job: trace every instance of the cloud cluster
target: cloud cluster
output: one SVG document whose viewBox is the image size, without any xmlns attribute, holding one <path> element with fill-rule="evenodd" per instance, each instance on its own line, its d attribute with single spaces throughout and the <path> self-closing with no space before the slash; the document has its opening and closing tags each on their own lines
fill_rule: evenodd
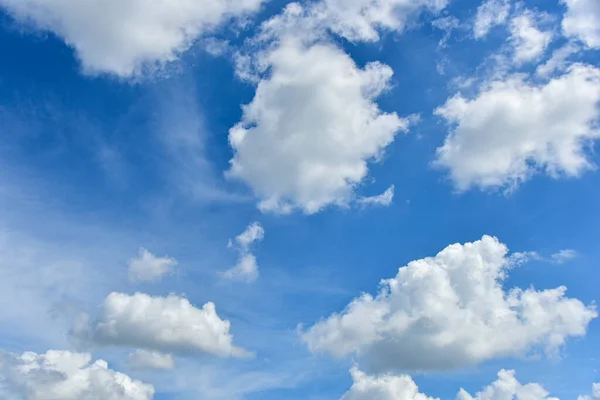
<svg viewBox="0 0 600 400">
<path fill-rule="evenodd" d="M 43 355 L 29 352 L 18 355 L 0 352 L 0 397 L 7 399 L 50 400 L 151 400 L 154 396 L 154 386 L 134 380 L 122 373 L 111 370 L 105 361 L 99 360 L 92 363 L 91 354 L 79 353 L 74 353 L 67 351 L 49 351 Z"/>
<path fill-rule="evenodd" d="M 166 257 L 158 257 L 147 250 L 143 248 L 141 248 L 137 257 L 131 259 L 128 264 L 128 268 L 129 280 L 133 282 L 150 282 L 159 280 L 168 273 L 172 272 L 178 263 L 174 258 Z"/>
<path fill-rule="evenodd" d="M 420 392 L 416 384 L 410 376 L 386 374 L 380 375 L 369 375 L 354 367 L 351 371 L 353 384 L 349 391 L 344 394 L 340 400 L 437 400 Z M 521 384 L 515 377 L 515 370 L 501 370 L 498 374 L 498 379 L 473 396 L 461 388 L 455 400 L 557 400 L 559 399 L 549 397 L 549 393 L 538 383 Z M 579 400 L 588 399 L 585 397 L 580 397 Z"/>
<path fill-rule="evenodd" d="M 566 287 L 539 291 L 532 288 L 504 290 L 503 282 L 511 265 L 506 246 L 493 237 L 485 236 L 480 240 L 472 243 L 450 245 L 434 257 L 413 261 L 400 269 L 396 277 L 382 281 L 382 287 L 376 298 L 366 293 L 351 302 L 343 311 L 317 323 L 302 334 L 312 352 L 326 352 L 338 357 L 354 354 L 371 371 L 418 370 L 437 370 L 471 365 L 498 357 L 515 356 L 540 349 L 548 353 L 556 353 L 568 338 L 585 335 L 589 322 L 598 315 L 593 306 L 586 306 L 578 300 L 565 297 Z"/>
<path fill-rule="evenodd" d="M 119 293 L 111 293 L 106 298 L 97 317 L 87 325 L 76 328 L 74 334 L 78 337 L 98 344 L 131 347 L 166 352 L 195 353 L 206 353 L 223 357 L 246 357 L 250 353 L 233 345 L 233 337 L 230 332 L 230 322 L 222 319 L 217 315 L 214 304 L 209 302 L 201 308 L 194 307 L 187 299 L 173 295 L 165 297 L 155 297 L 142 293 L 131 295 Z"/>
<path fill-rule="evenodd" d="M 264 0 L 176 0 L 153 2 L 151 6 L 146 0 L 90 0 L 83 2 L 76 0 L 47 1 L 43 0 L 0 0 L 0 6 L 4 8 L 17 19 L 26 23 L 32 23 L 38 29 L 52 32 L 63 39 L 68 45 L 74 48 L 86 74 L 109 73 L 126 78 L 162 67 L 166 63 L 176 60 L 181 53 L 187 50 L 199 36 L 213 30 L 228 19 L 249 14 L 258 10 Z"/>
<path fill-rule="evenodd" d="M 512 189 L 535 174 L 543 172 L 552 177 L 566 176 L 575 177 L 595 167 L 586 154 L 588 146 L 600 137 L 600 131 L 596 122 L 600 116 L 600 69 L 589 65 L 575 64 L 565 73 L 554 77 L 543 83 L 534 83 L 517 74 L 504 80 L 494 81 L 487 85 L 472 99 L 465 98 L 460 93 L 451 98 L 434 112 L 453 127 L 442 146 L 437 149 L 436 165 L 449 170 L 451 179 L 459 192 L 474 187 L 484 189 L 495 188 Z"/>
<path fill-rule="evenodd" d="M 223 278 L 233 280 L 240 280 L 249 283 L 256 281 L 259 275 L 258 265 L 255 256 L 251 252 L 250 246 L 254 243 L 263 240 L 265 231 L 257 221 L 247 226 L 246 230 L 235 238 L 234 242 L 229 242 L 228 247 L 237 249 L 239 256 L 236 266 L 220 273 Z"/>
</svg>

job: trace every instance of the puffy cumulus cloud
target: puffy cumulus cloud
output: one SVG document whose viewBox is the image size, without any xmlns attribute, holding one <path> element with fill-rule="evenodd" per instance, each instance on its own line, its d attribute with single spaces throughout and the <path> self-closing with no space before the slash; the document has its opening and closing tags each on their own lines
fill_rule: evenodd
<svg viewBox="0 0 600 400">
<path fill-rule="evenodd" d="M 401 375 L 397 376 L 391 375 L 369 376 L 355 367 L 350 370 L 353 379 L 353 383 L 349 391 L 344 394 L 340 400 L 435 400 L 419 392 L 417 385 L 409 375 Z"/>
<path fill-rule="evenodd" d="M 514 400 L 558 400 L 557 398 L 549 397 L 549 393 L 538 383 L 521 384 L 515 377 L 515 370 L 501 370 L 498 374 L 498 379 L 488 386 L 474 396 L 472 396 L 462 388 L 456 399 L 459 400 L 495 400 L 499 399 Z"/>
<path fill-rule="evenodd" d="M 83 2 L 76 0 L 0 0 L 0 5 L 9 11 L 16 19 L 26 22 L 32 22 L 39 29 L 53 32 L 75 50 L 85 72 L 89 74 L 111 73 L 121 77 L 130 77 L 161 66 L 176 59 L 180 53 L 188 49 L 197 37 L 210 31 L 229 18 L 246 14 L 257 10 L 264 0 L 174 0 L 153 2 L 151 7 L 146 0 L 90 0 Z"/>
<path fill-rule="evenodd" d="M 138 349 L 129 355 L 129 364 L 136 369 L 149 369 L 170 370 L 175 367 L 175 362 L 171 354 L 164 354 L 159 352 Z"/>
<path fill-rule="evenodd" d="M 246 351 L 233 345 L 233 337 L 230 333 L 230 322 L 222 319 L 217 315 L 214 304 L 209 302 L 201 308 L 194 307 L 187 299 L 173 295 L 165 297 L 155 297 L 142 293 L 131 295 L 113 292 L 107 296 L 96 319 L 90 322 L 87 326 L 77 327 L 74 331 L 75 336 L 100 344 L 132 347 L 167 352 L 181 352 L 206 353 L 224 357 L 242 357 L 250 355 Z"/>
<path fill-rule="evenodd" d="M 19 355 L 0 352 L 0 397 L 10 399 L 25 398 L 29 400 L 151 400 L 154 396 L 154 387 L 136 380 L 132 380 L 129 376 L 109 369 L 107 363 L 101 359 L 91 363 L 91 354 L 75 353 L 67 351 L 49 351 L 43 355 L 30 352 Z"/>
<path fill-rule="evenodd" d="M 471 243 L 450 245 L 434 257 L 413 261 L 401 268 L 395 278 L 381 281 L 382 288 L 376 298 L 366 293 L 354 300 L 341 312 L 317 323 L 302 334 L 312 352 L 327 352 L 338 357 L 355 354 L 370 372 L 402 370 L 436 370 L 471 365 L 498 357 L 515 356 L 541 349 L 553 354 L 571 337 L 585 335 L 589 322 L 598 315 L 593 306 L 586 307 L 580 300 L 565 297 L 566 287 L 541 291 L 515 288 L 505 291 L 502 284 L 512 264 L 506 246 L 493 237 L 485 236 L 481 240 Z"/>
<path fill-rule="evenodd" d="M 392 204 L 395 190 L 394 185 L 391 185 L 386 191 L 379 195 L 374 196 L 362 197 L 357 199 L 357 203 L 366 206 L 388 206 Z"/>
<path fill-rule="evenodd" d="M 293 38 L 285 37 L 271 50 L 261 56 L 261 65 L 270 67 L 270 74 L 259 81 L 254 100 L 243 107 L 243 120 L 230 130 L 229 141 L 234 151 L 229 176 L 241 179 L 249 184 L 260 199 L 259 208 L 264 211 L 287 213 L 297 208 L 309 214 L 314 213 L 329 205 L 346 206 L 352 199 L 355 187 L 368 174 L 368 162 L 378 159 L 385 147 L 393 141 L 397 132 L 408 129 L 409 119 L 401 119 L 394 113 L 383 113 L 374 102 L 375 98 L 388 88 L 392 70 L 387 66 L 377 62 L 367 64 L 364 69 L 359 68 L 347 54 L 330 44 L 321 43 L 306 45 Z"/>
<path fill-rule="evenodd" d="M 473 27 L 473 34 L 475 39 L 481 39 L 485 37 L 493 27 L 504 24 L 509 17 L 511 5 L 509 0 L 486 0 L 478 7 Z"/>
<path fill-rule="evenodd" d="M 561 0 L 566 5 L 567 9 L 562 22 L 562 28 L 565 35 L 571 37 L 578 39 L 590 48 L 596 49 L 600 48 L 600 3 L 596 0 Z"/>
<path fill-rule="evenodd" d="M 426 11 L 436 13 L 445 8 L 450 0 L 323 0 L 310 11 L 310 17 L 322 21 L 325 26 L 333 32 L 352 41 L 379 41 L 379 30 L 402 31 L 410 20 L 416 18 L 421 12 Z"/>
<path fill-rule="evenodd" d="M 587 147 L 600 136 L 600 130 L 596 122 L 600 116 L 600 69 L 587 65 L 575 64 L 566 73 L 539 84 L 526 81 L 520 76 L 512 76 L 503 81 L 495 81 L 483 88 L 475 98 L 468 100 L 458 93 L 434 112 L 454 127 L 438 150 L 435 165 L 449 170 L 451 179 L 460 192 L 472 187 L 513 189 L 534 174 L 543 172 L 553 177 L 567 176 L 575 177 L 595 167 L 586 154 Z"/>
<path fill-rule="evenodd" d="M 351 371 L 353 384 L 349 391 L 342 396 L 340 400 L 433 400 L 435 399 L 419 392 L 417 385 L 409 375 L 393 375 L 389 374 L 379 375 L 368 375 L 354 367 Z M 498 379 L 473 396 L 462 388 L 456 396 L 456 400 L 559 400 L 549 396 L 548 392 L 538 383 L 521 384 L 515 377 L 515 370 L 501 370 L 498 374 Z M 589 400 L 580 396 L 580 400 Z M 588 398 L 592 400 L 596 398 Z"/>
<path fill-rule="evenodd" d="M 553 39 L 553 33 L 550 31 L 543 31 L 538 28 L 543 19 L 548 18 L 543 14 L 537 14 L 530 10 L 526 10 L 519 15 L 510 20 L 510 41 L 514 50 L 513 60 L 517 65 L 537 60 L 542 56 L 546 49 Z"/>
<path fill-rule="evenodd" d="M 166 257 L 158 257 L 147 250 L 141 247 L 137 257 L 131 259 L 128 264 L 128 272 L 130 281 L 134 282 L 147 281 L 157 281 L 176 267 L 178 263 L 174 258 Z"/>
<path fill-rule="evenodd" d="M 590 395 L 578 396 L 578 400 L 600 400 L 600 383 L 594 383 L 592 387 L 592 394 Z"/>
<path fill-rule="evenodd" d="M 256 258 L 250 251 L 250 246 L 255 242 L 263 240 L 265 231 L 258 222 L 254 222 L 247 227 L 245 231 L 236 237 L 234 241 L 229 242 L 228 247 L 237 249 L 239 256 L 236 266 L 220 273 L 221 277 L 231 280 L 239 280 L 251 283 L 257 280 L 259 275 L 258 266 Z"/>
</svg>

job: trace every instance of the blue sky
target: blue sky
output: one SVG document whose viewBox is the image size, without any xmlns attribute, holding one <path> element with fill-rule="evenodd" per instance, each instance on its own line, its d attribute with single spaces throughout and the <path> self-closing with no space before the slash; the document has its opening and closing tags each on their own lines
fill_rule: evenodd
<svg viewBox="0 0 600 400">
<path fill-rule="evenodd" d="M 0 398 L 12 399 L 250 399 L 422 400 L 427 399 L 599 399 L 600 330 L 596 312 L 600 227 L 597 140 L 600 136 L 600 8 L 595 0 L 540 1 L 478 0 L 324 0 L 311 2 L 180 0 L 152 5 L 140 0 L 89 1 L 0 0 L 0 195 Z"/>
</svg>

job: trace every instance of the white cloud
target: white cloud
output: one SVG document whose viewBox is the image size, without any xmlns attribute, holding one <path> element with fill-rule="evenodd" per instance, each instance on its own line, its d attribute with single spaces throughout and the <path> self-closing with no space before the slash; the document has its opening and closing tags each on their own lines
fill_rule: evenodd
<svg viewBox="0 0 600 400">
<path fill-rule="evenodd" d="M 387 206 L 391 205 L 393 200 L 394 194 L 394 185 L 391 185 L 386 191 L 379 195 L 367 197 L 362 197 L 357 200 L 358 203 L 367 206 Z"/>
<path fill-rule="evenodd" d="M 235 241 L 238 247 L 241 251 L 245 252 L 249 251 L 250 245 L 258 241 L 263 241 L 265 232 L 263 227 L 257 222 L 252 222 L 246 229 L 246 230 L 236 237 Z M 234 245 L 231 243 L 230 247 Z"/>
<path fill-rule="evenodd" d="M 472 396 L 462 388 L 456 399 L 459 400 L 498 400 L 502 399 L 507 400 L 558 400 L 557 398 L 549 397 L 549 393 L 538 383 L 521 384 L 515 377 L 515 371 L 511 370 L 501 370 L 498 374 L 498 379 L 478 393 L 474 396 Z"/>
<path fill-rule="evenodd" d="M 96 319 L 85 327 L 78 327 L 74 330 L 75 336 L 101 344 L 123 346 L 167 352 L 183 352 L 206 353 L 224 357 L 243 357 L 249 355 L 246 351 L 233 345 L 233 337 L 230 333 L 230 322 L 222 319 L 217 315 L 214 304 L 209 302 L 200 309 L 193 306 L 187 299 L 173 295 L 165 297 L 154 297 L 141 293 L 130 295 L 119 293 L 111 293 L 106 298 Z"/>
<path fill-rule="evenodd" d="M 408 128 L 409 120 L 400 118 L 394 113 L 382 113 L 374 102 L 375 98 L 388 88 L 392 70 L 387 66 L 376 62 L 368 64 L 361 70 L 347 54 L 330 44 L 319 43 L 307 46 L 293 38 L 285 37 L 270 51 L 259 56 L 259 65 L 270 68 L 269 76 L 260 80 L 253 101 L 244 107 L 242 121 L 230 130 L 229 140 L 234 152 L 229 175 L 243 180 L 249 184 L 261 201 L 259 206 L 262 211 L 286 213 L 298 208 L 308 214 L 317 212 L 329 205 L 346 206 L 352 200 L 355 186 L 363 180 L 368 172 L 368 162 L 379 158 L 386 146 L 392 142 L 397 132 Z"/>
<path fill-rule="evenodd" d="M 170 370 L 175 367 L 175 362 L 171 354 L 165 354 L 158 352 L 138 349 L 129 355 L 129 362 L 132 367 L 136 369 L 149 369 Z"/>
<path fill-rule="evenodd" d="M 552 40 L 554 34 L 550 31 L 543 31 L 537 28 L 545 15 L 537 14 L 529 10 L 526 10 L 519 15 L 510 20 L 510 40 L 514 50 L 513 60 L 518 65 L 536 60 L 540 58 Z"/>
<path fill-rule="evenodd" d="M 579 46 L 578 46 L 572 42 L 569 42 L 553 52 L 551 57 L 543 64 L 539 65 L 536 70 L 536 74 L 541 77 L 547 77 L 556 72 L 562 72 L 566 69 L 567 65 L 567 59 L 571 56 L 578 53 L 580 50 Z"/>
<path fill-rule="evenodd" d="M 355 367 L 351 369 L 353 384 L 349 391 L 344 394 L 340 400 L 435 400 L 419 392 L 417 385 L 409 375 L 391 375 L 369 376 Z"/>
<path fill-rule="evenodd" d="M 351 41 L 375 41 L 379 40 L 378 30 L 402 31 L 411 19 L 416 19 L 421 12 L 426 10 L 435 13 L 439 12 L 448 5 L 449 0 L 329 0 L 323 0 L 311 10 L 311 18 L 322 19 L 326 27 L 335 33 L 346 38 Z"/>
<path fill-rule="evenodd" d="M 258 266 L 255 256 L 251 253 L 250 246 L 255 242 L 264 240 L 264 230 L 258 222 L 254 222 L 248 226 L 244 232 L 236 237 L 234 242 L 229 242 L 228 247 L 237 249 L 239 256 L 236 266 L 220 273 L 221 277 L 232 280 L 239 280 L 251 283 L 257 280 L 259 275 Z"/>
<path fill-rule="evenodd" d="M 551 259 L 553 262 L 561 264 L 571 260 L 577 257 L 578 255 L 576 251 L 571 249 L 563 249 L 551 255 Z"/>
<path fill-rule="evenodd" d="M 85 72 L 89 74 L 111 73 L 121 77 L 128 77 L 159 68 L 168 62 L 176 60 L 181 52 L 186 51 L 199 36 L 212 30 L 230 18 L 247 14 L 257 10 L 264 0 L 176 0 L 155 2 L 150 7 L 146 0 L 90 0 L 83 2 L 76 0 L 49 1 L 45 0 L 0 0 L 0 6 L 4 7 L 18 20 L 34 24 L 38 29 L 50 31 L 62 38 L 70 46 L 74 48 Z"/>
<path fill-rule="evenodd" d="M 600 400 L 600 383 L 594 383 L 592 387 L 592 394 L 590 395 L 578 396 L 578 400 Z"/>
<path fill-rule="evenodd" d="M 247 283 L 251 283 L 256 281 L 258 279 L 259 275 L 258 265 L 255 256 L 251 254 L 244 254 L 240 256 L 240 257 L 236 265 L 229 269 L 220 273 L 220 276 L 225 279 L 232 280 L 243 281 Z"/>
<path fill-rule="evenodd" d="M 418 386 L 409 375 L 394 375 L 390 374 L 378 375 L 368 375 L 354 367 L 351 371 L 353 384 L 349 391 L 342 396 L 340 400 L 433 400 L 435 399 L 419 392 Z M 456 400 L 559 400 L 549 397 L 549 393 L 538 383 L 521 384 L 515 377 L 515 370 L 501 370 L 498 374 L 498 379 L 473 396 L 462 388 L 456 396 Z M 579 400 L 589 400 L 584 397 L 580 397 Z M 594 398 L 588 398 L 591 400 L 597 400 Z"/>
<path fill-rule="evenodd" d="M 151 400 L 154 396 L 154 387 L 132 379 L 125 374 L 108 369 L 107 363 L 101 359 L 91 363 L 91 354 L 75 353 L 67 351 L 49 351 L 43 355 L 29 352 L 18 355 L 0 352 L 0 397 L 11 399 L 25 398 L 29 400 Z"/>
<path fill-rule="evenodd" d="M 131 259 L 128 264 L 129 266 L 128 272 L 130 281 L 134 282 L 147 281 L 156 281 L 161 279 L 166 274 L 172 272 L 178 263 L 174 258 L 166 257 L 158 257 L 142 247 L 139 251 L 138 257 Z"/>
<path fill-rule="evenodd" d="M 493 27 L 504 24 L 507 20 L 510 12 L 510 0 L 486 0 L 478 7 L 473 28 L 474 36 L 477 40 L 485 37 Z"/>
<path fill-rule="evenodd" d="M 596 49 L 600 48 L 600 3 L 596 0 L 561 0 L 568 7 L 562 22 L 562 26 L 564 34 L 569 37 L 577 38 L 587 46 Z"/>
<path fill-rule="evenodd" d="M 472 187 L 513 189 L 534 174 L 544 172 L 552 177 L 566 176 L 574 178 L 595 167 L 586 154 L 587 147 L 600 136 L 600 130 L 595 122 L 600 115 L 598 104 L 600 100 L 600 69 L 587 65 L 575 64 L 565 74 L 553 78 L 545 83 L 537 84 L 524 80 L 522 76 L 510 76 L 504 81 L 496 81 L 486 85 L 476 97 L 470 100 L 458 93 L 434 112 L 454 127 L 447 137 L 443 145 L 437 149 L 436 166 L 449 169 L 451 179 L 460 192 Z"/>
<path fill-rule="evenodd" d="M 512 265 L 506 246 L 493 237 L 485 236 L 481 240 L 471 243 L 450 245 L 434 257 L 410 262 L 407 266 L 400 268 L 396 278 L 381 281 L 381 289 L 375 298 L 366 293 L 351 302 L 343 311 L 317 323 L 302 334 L 312 352 L 326 352 L 338 357 L 355 354 L 370 371 L 417 370 L 436 370 L 475 364 L 498 357 L 516 356 L 543 349 L 547 353 L 555 353 L 569 337 L 585 336 L 588 323 L 598 315 L 593 306 L 587 307 L 578 300 L 565 297 L 566 287 L 540 291 L 531 288 L 504 290 L 503 281 Z"/>
</svg>

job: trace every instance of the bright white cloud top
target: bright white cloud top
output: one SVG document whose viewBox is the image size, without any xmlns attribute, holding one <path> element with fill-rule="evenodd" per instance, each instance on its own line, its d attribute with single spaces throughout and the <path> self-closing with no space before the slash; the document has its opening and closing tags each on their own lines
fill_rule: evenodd
<svg viewBox="0 0 600 400">
<path fill-rule="evenodd" d="M 469 99 L 457 94 L 436 110 L 436 114 L 445 119 L 453 128 L 442 146 L 437 149 L 436 165 L 449 170 L 451 179 L 457 190 L 462 191 L 475 187 L 482 189 L 498 188 L 512 189 L 535 174 L 544 173 L 552 177 L 576 177 L 596 167 L 586 153 L 588 146 L 600 137 L 600 130 L 596 122 L 600 115 L 600 69 L 589 65 L 575 64 L 565 74 L 553 77 L 544 83 L 537 84 L 524 79 L 520 76 L 512 76 L 503 81 L 496 81 L 484 86 L 476 97 Z"/>
<path fill-rule="evenodd" d="M 382 288 L 376 297 L 365 294 L 351 302 L 343 311 L 319 322 L 302 334 L 312 352 L 326 352 L 338 357 L 354 354 L 372 371 L 416 370 L 439 370 L 476 364 L 493 358 L 522 355 L 532 351 L 557 352 L 569 337 L 585 336 L 588 323 L 598 315 L 593 306 L 586 306 L 579 300 L 565 297 L 566 287 L 540 291 L 515 288 L 505 291 L 502 285 L 511 265 L 506 246 L 493 237 L 485 236 L 480 240 L 472 243 L 450 245 L 434 257 L 413 261 L 401 268 L 396 277 L 381 281 Z"/>
<path fill-rule="evenodd" d="M 388 66 L 376 62 L 367 64 L 364 69 L 359 68 L 347 54 L 330 44 L 315 44 L 307 47 L 298 40 L 286 37 L 275 49 L 261 58 L 261 64 L 271 66 L 270 75 L 259 82 L 254 99 L 244 109 L 242 121 L 230 130 L 229 141 L 235 153 L 229 174 L 248 183 L 260 200 L 260 210 L 286 214 L 298 208 L 309 215 L 330 205 L 347 206 L 353 197 L 355 186 L 368 175 L 368 162 L 376 160 L 394 139 L 396 134 L 408 128 L 410 120 L 400 118 L 394 113 L 385 113 L 374 103 L 374 99 L 387 89 L 393 72 Z"/>
<path fill-rule="evenodd" d="M 28 352 L 18 355 L 0 352 L 0 387 L 0 397 L 7 399 L 48 400 L 151 400 L 154 396 L 154 389 L 152 385 L 135 380 L 124 374 L 110 369 L 105 361 L 99 360 L 92 363 L 90 354 L 65 351 L 49 351 L 44 354 L 39 354 Z"/>
<path fill-rule="evenodd" d="M 562 0 L 562 3 L 568 8 L 563 19 L 562 24 L 563 32 L 568 36 L 578 39 L 590 48 L 595 49 L 600 48 L 600 3 L 596 0 Z"/>
<path fill-rule="evenodd" d="M 153 2 L 151 7 L 145 0 L 94 0 L 90 1 L 68 0 L 49 1 L 45 0 L 0 0 L 0 5 L 6 8 L 19 20 L 33 22 L 38 29 L 52 32 L 63 39 L 70 46 L 74 48 L 85 72 L 89 74 L 109 73 L 126 78 L 159 68 L 166 63 L 176 60 L 181 53 L 187 50 L 200 35 L 211 31 L 228 19 L 249 14 L 258 10 L 263 0 L 176 0 Z"/>
<path fill-rule="evenodd" d="M 131 295 L 119 293 L 111 293 L 106 298 L 96 319 L 91 322 L 90 326 L 79 329 L 75 334 L 99 344 L 148 349 L 162 352 L 205 353 L 223 357 L 247 357 L 250 353 L 233 345 L 233 337 L 230 332 L 230 322 L 222 319 L 217 315 L 214 304 L 209 302 L 201 308 L 194 307 L 187 299 L 173 295 L 165 297 L 155 297 L 142 293 Z"/>
<path fill-rule="evenodd" d="M 173 271 L 178 264 L 176 259 L 168 257 L 158 257 L 147 250 L 143 248 L 141 248 L 137 257 L 131 259 L 128 264 L 128 268 L 129 280 L 133 282 L 151 282 L 160 280 L 165 275 Z"/>
<path fill-rule="evenodd" d="M 390 375 L 370 376 L 361 371 L 356 366 L 350 370 L 353 379 L 353 383 L 349 391 L 344 394 L 340 400 L 433 400 L 435 399 L 419 392 L 419 388 L 409 375 Z"/>
<path fill-rule="evenodd" d="M 420 392 L 418 387 L 411 377 L 407 375 L 394 375 L 390 374 L 374 375 L 369 375 L 361 371 L 356 366 L 350 370 L 353 380 L 353 384 L 349 391 L 342 396 L 341 400 L 439 400 Z M 498 374 L 498 379 L 473 396 L 463 389 L 458 392 L 455 400 L 559 400 L 553 397 L 549 397 L 549 393 L 538 383 L 521 384 L 516 378 L 514 370 L 501 370 Z"/>
<path fill-rule="evenodd" d="M 516 379 L 514 370 L 501 370 L 498 374 L 498 379 L 494 382 L 473 396 L 463 389 L 461 389 L 455 400 L 495 400 L 499 399 L 516 400 L 558 400 L 557 398 L 549 397 L 549 392 L 543 388 L 540 384 L 536 383 L 522 384 Z"/>
</svg>

